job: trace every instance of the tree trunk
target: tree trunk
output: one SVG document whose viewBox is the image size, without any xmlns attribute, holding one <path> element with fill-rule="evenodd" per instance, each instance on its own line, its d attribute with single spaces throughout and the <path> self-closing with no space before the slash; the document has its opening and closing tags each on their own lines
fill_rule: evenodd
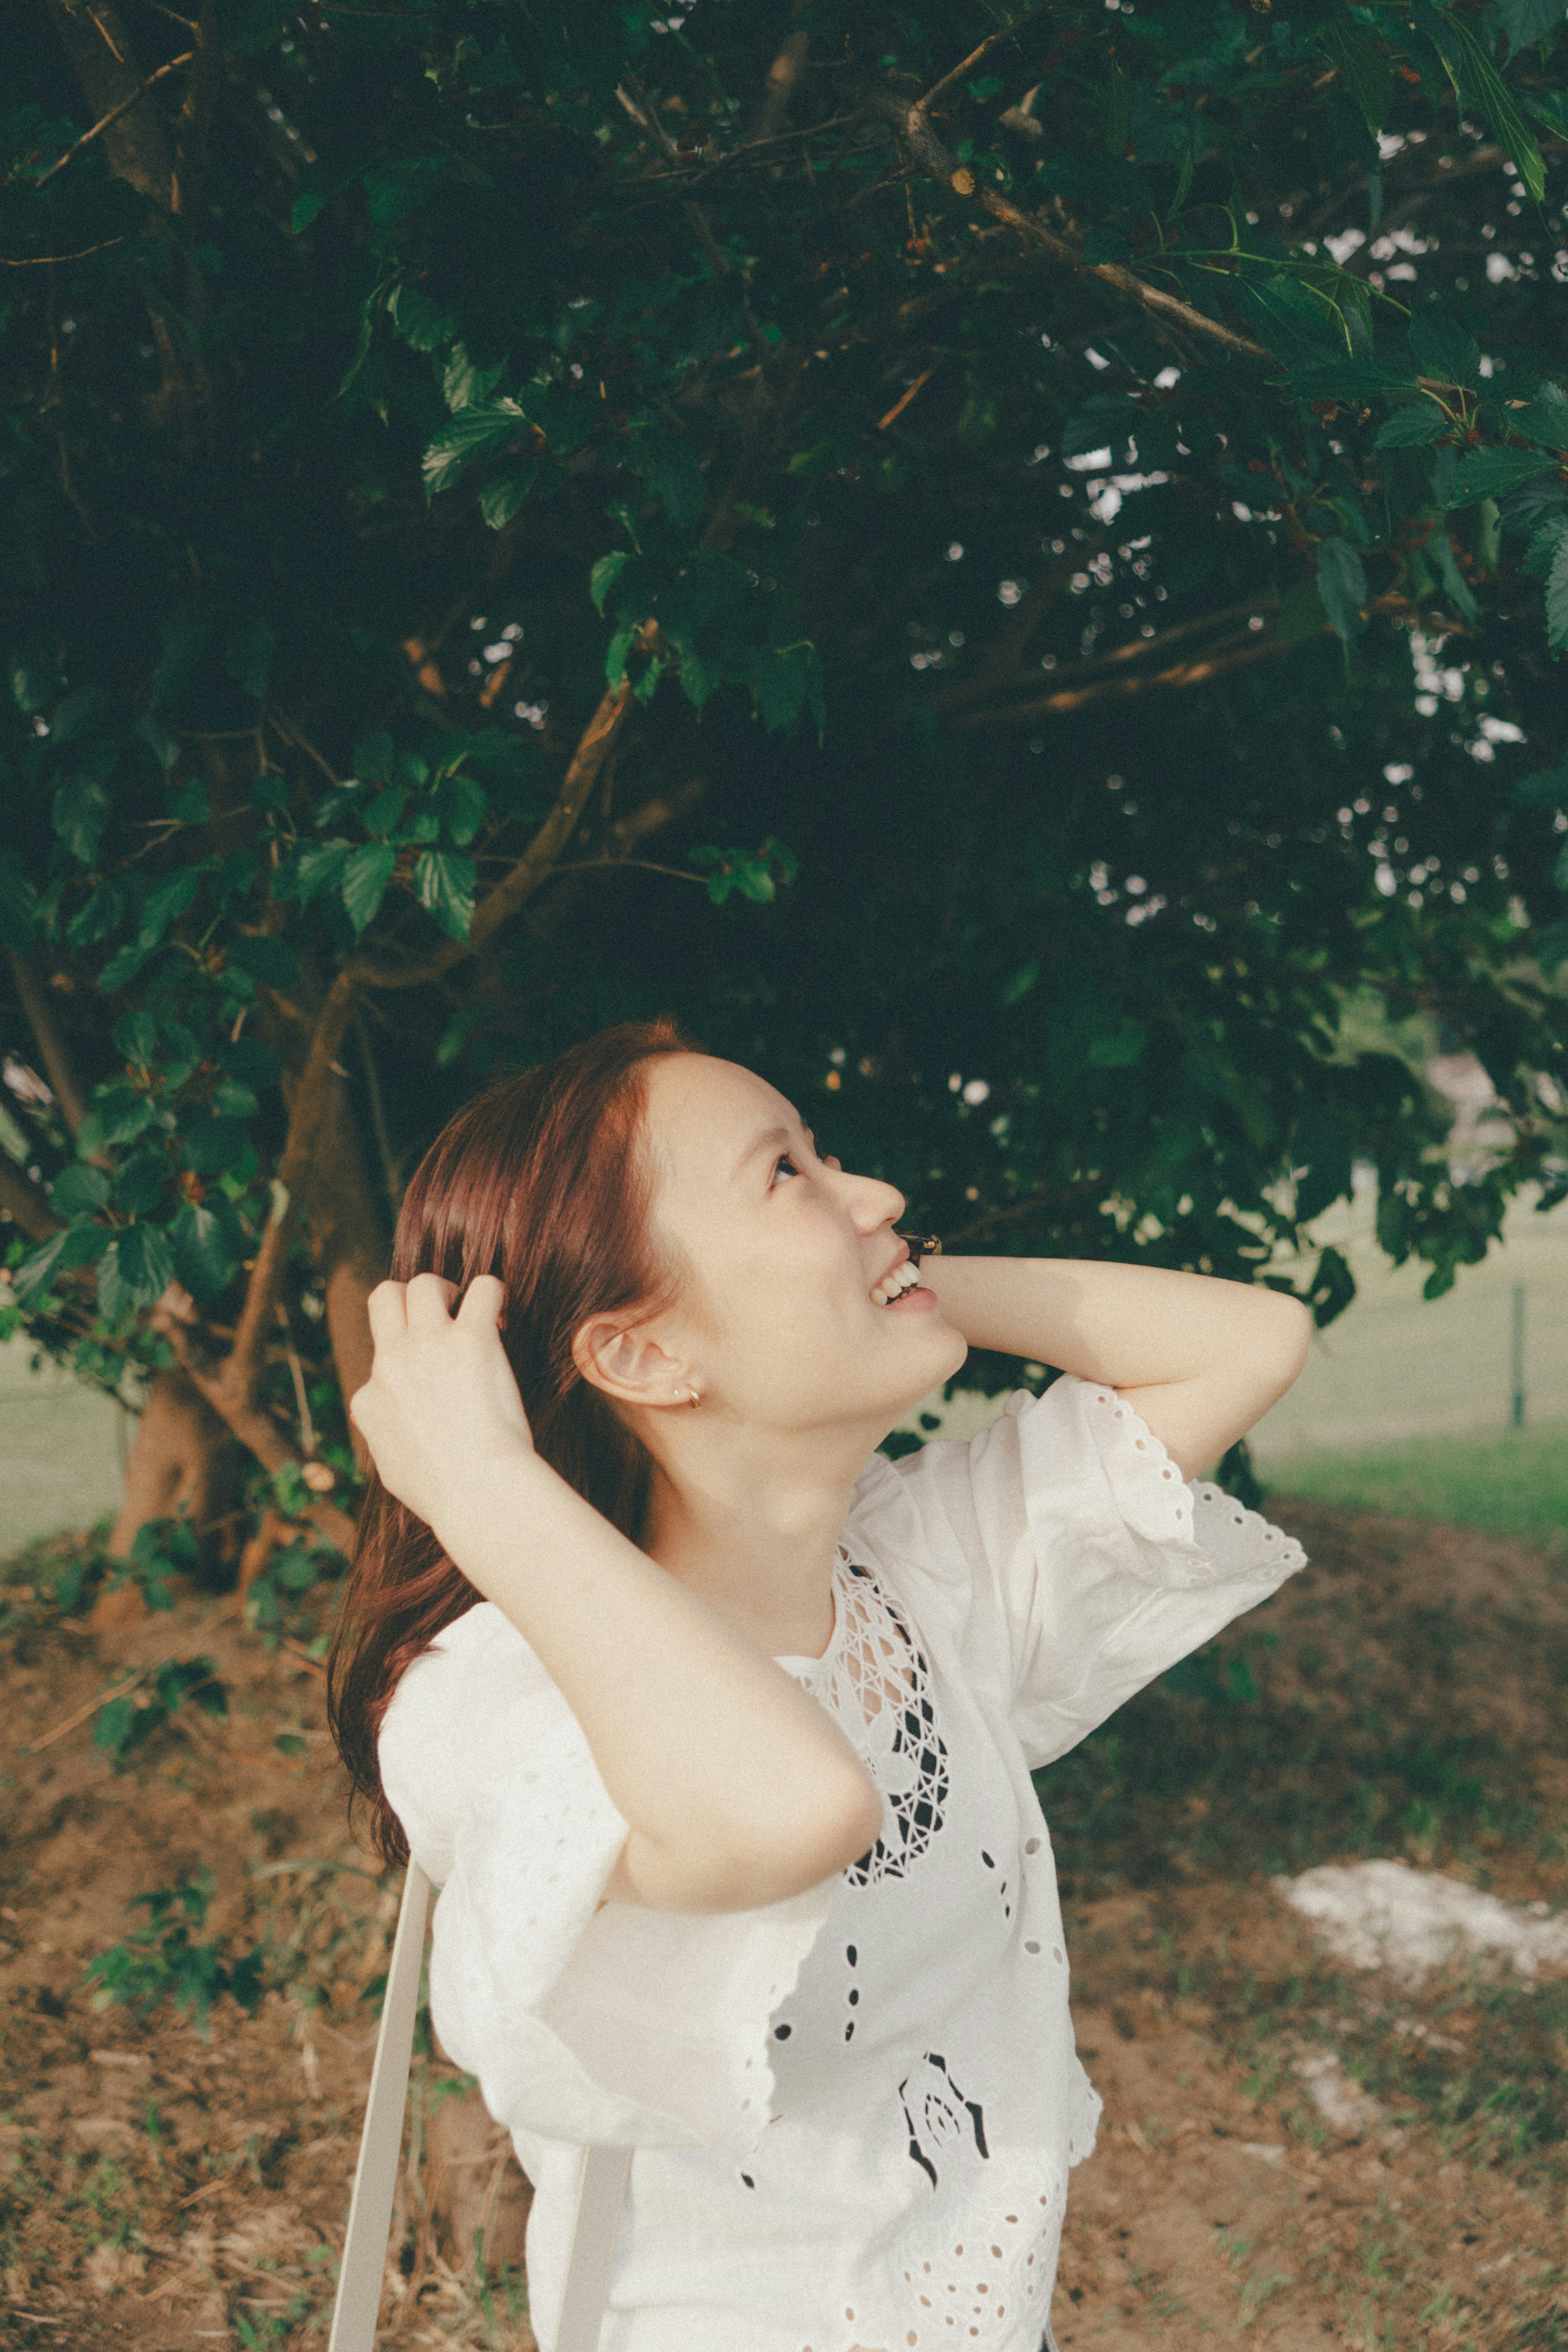
<svg viewBox="0 0 1568 2352">
<path fill-rule="evenodd" d="M 335 1368 L 344 1402 L 370 1378 L 373 1352 L 368 1318 L 368 1297 L 387 1272 L 388 1255 L 384 1225 L 347 1087 L 340 1080 L 333 1082 L 306 1190 L 310 1244 L 325 1282 L 327 1319 Z M 358 1433 L 350 1427 L 358 1459 L 369 1461 Z"/>
<path fill-rule="evenodd" d="M 128 1462 L 123 1498 L 110 1537 L 109 1551 L 115 1559 L 129 1557 L 137 1531 L 148 1522 L 184 1513 L 198 1531 L 219 1514 L 233 1480 L 233 1465 L 221 1459 L 229 1444 L 229 1432 L 181 1370 L 165 1370 L 154 1377 Z M 99 1629 L 144 1615 L 146 1603 L 137 1585 L 126 1584 L 99 1596 L 89 1621 Z"/>
<path fill-rule="evenodd" d="M 482 2232 L 484 2271 L 493 2276 L 503 2264 L 516 2271 L 523 2267 L 526 2227 L 534 2191 L 516 2159 L 507 2128 L 494 2122 L 477 2090 L 446 2095 L 426 2109 L 425 2154 L 430 2212 L 441 2252 L 454 2270 L 463 2273 L 476 2263 L 476 2240 Z"/>
</svg>

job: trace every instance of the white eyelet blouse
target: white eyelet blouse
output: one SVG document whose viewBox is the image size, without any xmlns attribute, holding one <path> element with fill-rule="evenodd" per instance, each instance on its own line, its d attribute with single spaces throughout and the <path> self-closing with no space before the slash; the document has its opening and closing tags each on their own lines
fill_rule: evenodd
<svg viewBox="0 0 1568 2352">
<path fill-rule="evenodd" d="M 835 1567 L 835 1632 L 823 1657 L 779 1660 L 841 1721 L 883 1793 L 883 1829 L 873 1850 L 835 1878 L 788 1902 L 743 1914 L 688 1917 L 600 1901 L 627 1834 L 573 1716 L 527 1643 L 493 1604 L 476 1605 L 406 1672 L 388 1708 L 379 1750 L 386 1790 L 418 1860 L 438 1885 L 430 1981 L 434 2025 L 451 2058 L 475 2074 L 537 2189 L 527 2238 L 531 2316 L 543 2352 L 551 2352 L 583 2146 L 619 2143 L 635 2149 L 610 2289 L 601 2352 L 933 2352 L 937 2346 L 1038 2352 L 1046 2335 L 1069 2168 L 1091 2152 L 1100 2103 L 1074 2053 L 1064 1941 L 1049 1838 L 1029 1774 L 1072 1747 L 1149 1680 L 1274 1591 L 1304 1559 L 1299 1546 L 1211 1485 L 1186 1486 L 1159 1444 L 1113 1391 L 1064 1376 L 1038 1401 L 1023 1392 L 971 1444 L 935 1443 L 894 1464 L 874 1456 L 859 1481 Z"/>
</svg>

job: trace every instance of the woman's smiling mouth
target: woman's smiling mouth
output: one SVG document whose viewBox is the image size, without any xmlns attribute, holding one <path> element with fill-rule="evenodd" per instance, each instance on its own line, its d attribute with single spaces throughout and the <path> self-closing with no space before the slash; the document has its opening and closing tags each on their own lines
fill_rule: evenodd
<svg viewBox="0 0 1568 2352">
<path fill-rule="evenodd" d="M 894 1303 L 919 1286 L 919 1276 L 916 1265 L 906 1256 L 891 1269 L 869 1293 L 873 1302 L 880 1306 L 886 1306 Z"/>
</svg>

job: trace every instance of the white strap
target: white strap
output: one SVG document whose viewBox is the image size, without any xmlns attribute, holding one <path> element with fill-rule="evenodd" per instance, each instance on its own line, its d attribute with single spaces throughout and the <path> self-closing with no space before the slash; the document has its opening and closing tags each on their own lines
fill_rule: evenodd
<svg viewBox="0 0 1568 2352">
<path fill-rule="evenodd" d="M 630 2147 L 602 2146 L 584 2149 L 565 2286 L 554 2344 L 554 2352 L 598 2352 L 612 2266 L 632 2158 Z"/>
<path fill-rule="evenodd" d="M 412 1858 L 408 1865 L 389 1970 L 347 2230 L 328 2352 L 373 2352 L 394 2202 L 432 1882 Z M 597 2352 L 632 2150 L 622 2147 L 585 2149 L 555 2352 Z"/>
<path fill-rule="evenodd" d="M 376 2052 L 347 2227 L 329 2352 L 374 2352 L 393 2206 L 422 1970 L 431 1881 L 412 1858 L 408 1865 L 386 1985 Z"/>
</svg>

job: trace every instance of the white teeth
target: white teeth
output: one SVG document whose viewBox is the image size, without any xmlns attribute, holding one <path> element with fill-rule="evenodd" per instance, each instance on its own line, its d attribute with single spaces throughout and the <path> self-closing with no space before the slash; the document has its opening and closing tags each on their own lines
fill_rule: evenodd
<svg viewBox="0 0 1568 2352">
<path fill-rule="evenodd" d="M 892 1270 L 870 1294 L 874 1304 L 888 1305 L 912 1288 L 918 1286 L 919 1278 L 917 1268 L 907 1260 Z"/>
</svg>

